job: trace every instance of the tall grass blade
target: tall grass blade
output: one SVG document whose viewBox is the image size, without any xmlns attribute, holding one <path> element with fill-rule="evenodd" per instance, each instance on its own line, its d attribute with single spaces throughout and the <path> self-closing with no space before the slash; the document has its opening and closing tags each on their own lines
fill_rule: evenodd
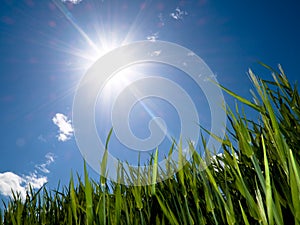
<svg viewBox="0 0 300 225">
<path fill-rule="evenodd" d="M 86 206 L 85 210 L 86 212 L 86 224 L 91 225 L 93 224 L 94 217 L 93 212 L 93 206 L 92 189 L 91 182 L 89 180 L 88 174 L 86 166 L 86 164 L 84 161 L 84 170 L 85 186 L 85 190 Z"/>
</svg>

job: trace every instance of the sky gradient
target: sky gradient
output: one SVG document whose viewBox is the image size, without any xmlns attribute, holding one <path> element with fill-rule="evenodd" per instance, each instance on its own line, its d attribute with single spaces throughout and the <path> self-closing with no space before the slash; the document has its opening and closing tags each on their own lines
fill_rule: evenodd
<svg viewBox="0 0 300 225">
<path fill-rule="evenodd" d="M 271 74 L 257 63 L 261 61 L 273 67 L 281 63 L 291 83 L 299 79 L 300 69 L 299 62 L 300 42 L 300 4 L 296 1 L 220 1 L 210 0 L 188 1 L 86 0 L 78 1 L 42 0 L 2 0 L 0 4 L 0 131 L 1 138 L 0 147 L 0 197 L 6 198 L 12 189 L 20 191 L 23 196 L 29 183 L 37 189 L 47 182 L 50 188 L 56 188 L 59 180 L 63 186 L 68 183 L 71 171 L 81 173 L 83 166 L 83 160 L 74 138 L 72 123 L 72 105 L 77 86 L 89 67 L 102 55 L 123 44 L 144 40 L 162 40 L 176 43 L 190 49 L 203 59 L 213 72 L 220 83 L 243 96 L 250 97 L 249 90 L 252 86 L 247 74 L 247 69 L 252 68 L 257 75 L 271 80 Z M 157 73 L 175 74 L 171 77 L 192 92 L 196 102 L 204 102 L 200 92 L 195 92 L 192 82 L 183 79 L 179 72 L 171 69 L 153 66 L 149 71 Z M 104 139 L 110 128 L 110 124 L 106 124 L 105 111 L 99 119 L 98 131 Z M 134 119 L 143 122 L 150 120 L 137 105 Z M 172 129 L 178 130 L 176 112 L 173 117 L 164 117 Z M 161 109 L 162 102 L 153 100 L 150 104 Z M 232 106 L 234 101 L 225 95 L 226 102 Z M 132 124 L 133 129 L 141 129 L 141 124 Z M 147 136 L 147 131 L 137 131 L 142 136 Z M 174 110 L 168 104 L 164 110 Z M 207 113 L 203 108 L 204 124 Z M 92 176 L 97 177 L 96 173 L 91 170 Z M 99 102 L 99 109 L 104 109 Z M 136 68 L 139 74 L 142 69 Z"/>
</svg>

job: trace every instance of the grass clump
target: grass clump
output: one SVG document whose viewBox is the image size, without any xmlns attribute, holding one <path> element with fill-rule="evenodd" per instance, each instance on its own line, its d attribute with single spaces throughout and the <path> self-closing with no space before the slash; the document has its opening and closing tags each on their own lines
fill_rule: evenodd
<svg viewBox="0 0 300 225">
<path fill-rule="evenodd" d="M 21 199 L 20 195 L 14 194 L 0 215 L 0 224 L 128 224 L 245 224 L 300 224 L 300 99 L 296 84 L 292 87 L 280 66 L 278 71 L 264 65 L 273 73 L 273 81 L 264 80 L 257 78 L 252 71 L 248 71 L 256 91 L 253 95 L 253 101 L 241 97 L 224 87 L 221 88 L 246 106 L 251 107 L 257 114 L 257 120 L 250 120 L 237 103 L 235 110 L 227 109 L 228 116 L 232 129 L 228 129 L 226 137 L 222 142 L 223 153 L 213 157 L 208 153 L 204 161 L 190 143 L 190 148 L 194 153 L 191 160 L 186 163 L 180 171 L 170 178 L 156 184 L 147 186 L 130 186 L 109 182 L 102 177 L 99 182 L 89 179 L 85 166 L 83 180 L 78 176 L 78 181 L 75 186 L 73 176 L 71 176 L 69 185 L 61 190 L 49 191 L 44 187 L 37 191 L 29 190 L 26 199 Z M 203 171 L 205 161 L 211 162 Z M 203 138 L 203 151 L 209 152 L 206 148 Z M 157 155 L 152 162 L 157 164 Z"/>
</svg>

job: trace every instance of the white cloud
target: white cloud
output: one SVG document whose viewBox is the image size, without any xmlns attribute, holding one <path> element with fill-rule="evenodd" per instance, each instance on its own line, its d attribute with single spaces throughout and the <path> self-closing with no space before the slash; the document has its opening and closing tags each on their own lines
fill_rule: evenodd
<svg viewBox="0 0 300 225">
<path fill-rule="evenodd" d="M 160 33 L 157 32 L 151 35 L 147 36 L 147 40 L 155 42 L 153 41 L 156 41 L 158 38 L 158 34 Z"/>
<path fill-rule="evenodd" d="M 39 176 L 35 173 L 30 174 L 29 176 L 25 176 L 25 179 L 26 189 L 29 189 L 30 186 L 35 189 L 41 188 L 47 181 L 47 177 L 43 176 Z"/>
<path fill-rule="evenodd" d="M 17 192 L 20 192 L 21 196 L 25 196 L 26 191 L 25 190 L 21 185 L 24 181 L 21 177 L 11 172 L 7 172 L 3 173 L 0 173 L 0 193 L 3 195 L 7 196 L 11 196 L 11 191 L 13 190 Z"/>
<path fill-rule="evenodd" d="M 185 16 L 189 14 L 187 12 L 182 10 L 178 7 L 177 7 L 174 12 L 173 11 L 170 15 L 173 19 L 178 20 L 184 19 L 182 18 Z"/>
<path fill-rule="evenodd" d="M 49 164 L 53 162 L 54 162 L 55 155 L 52 153 L 50 152 L 46 154 L 45 157 L 47 159 L 47 163 Z"/>
<path fill-rule="evenodd" d="M 35 167 L 41 171 L 41 172 L 46 173 L 50 173 L 49 169 L 47 167 L 54 162 L 55 155 L 52 153 L 50 152 L 45 155 L 46 161 L 46 162 L 41 164 L 37 164 Z"/>
<path fill-rule="evenodd" d="M 69 140 L 73 135 L 73 131 L 74 131 L 71 124 L 71 120 L 68 119 L 67 116 L 64 115 L 60 113 L 56 113 L 56 114 L 52 119 L 53 123 L 58 126 L 59 130 L 59 134 L 57 136 L 58 140 L 63 142 Z"/>
<path fill-rule="evenodd" d="M 12 172 L 8 172 L 0 173 L 0 194 L 7 196 L 12 197 L 12 190 L 16 195 L 16 193 L 20 194 L 21 199 L 25 199 L 26 195 L 26 192 L 29 191 L 30 187 L 34 189 L 38 189 L 42 187 L 48 181 L 46 176 L 40 176 L 36 170 L 32 173 L 29 173 L 29 175 L 24 175 L 20 176 Z M 55 155 L 50 152 L 45 155 L 46 161 L 45 163 L 36 165 L 35 167 L 41 171 L 45 173 L 49 173 L 50 172 L 47 167 L 55 161 Z"/>
<path fill-rule="evenodd" d="M 62 0 L 62 2 L 65 2 L 63 3 L 68 2 L 75 4 L 78 4 L 83 0 Z"/>
<path fill-rule="evenodd" d="M 21 198 L 25 199 L 26 195 L 26 191 L 29 190 L 30 185 L 33 189 L 37 189 L 43 186 L 47 181 L 47 177 L 43 176 L 38 176 L 37 174 L 33 173 L 27 176 L 22 177 L 12 172 L 3 172 L 5 173 L 0 173 L 0 194 L 5 195 L 3 196 L 8 196 L 12 197 L 12 191 L 14 191 L 14 193 L 19 193 Z"/>
</svg>

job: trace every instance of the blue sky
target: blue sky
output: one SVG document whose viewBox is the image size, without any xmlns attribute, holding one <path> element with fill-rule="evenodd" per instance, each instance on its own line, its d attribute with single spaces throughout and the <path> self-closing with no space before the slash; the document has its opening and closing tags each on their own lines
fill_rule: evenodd
<svg viewBox="0 0 300 225">
<path fill-rule="evenodd" d="M 185 1 L 143 1 L 87 0 L 77 1 L 43 0 L 1 0 L 0 7 L 0 132 L 1 137 L 0 148 L 0 197 L 7 197 L 11 188 L 23 193 L 29 183 L 37 188 L 46 182 L 50 188 L 55 188 L 59 182 L 67 185 L 71 171 L 82 172 L 83 160 L 74 138 L 72 122 L 72 105 L 77 86 L 89 67 L 103 54 L 123 44 L 143 40 L 162 40 L 176 43 L 190 49 L 203 59 L 213 72 L 220 83 L 244 96 L 248 96 L 251 85 L 246 72 L 250 67 L 262 78 L 271 78 L 270 74 L 257 64 L 258 60 L 274 67 L 281 63 L 290 81 L 296 81 L 300 72 L 299 61 L 300 43 L 300 4 L 295 1 L 217 1 L 213 0 Z M 148 68 L 151 74 L 162 74 L 166 77 L 172 72 L 172 78 L 190 92 L 195 102 L 206 104 L 201 90 L 195 91 L 194 84 L 179 71 L 155 65 L 148 65 L 143 68 L 136 68 L 137 74 L 143 73 L 145 77 Z M 162 106 L 163 101 L 146 99 L 146 104 L 153 106 L 152 110 L 164 118 L 170 132 L 175 136 L 178 129 L 178 116 L 170 105 Z M 132 127 L 142 139 L 148 136 L 148 131 L 145 127 L 150 118 L 140 104 L 133 111 Z M 97 111 L 99 111 L 97 130 L 103 140 L 110 127 L 104 107 L 100 101 Z M 208 127 L 209 111 L 202 107 L 200 122 Z M 118 152 L 119 147 L 116 137 L 113 135 L 112 151 L 127 160 L 126 155 Z M 233 100 L 225 95 L 226 102 L 232 106 Z M 91 174 L 97 178 L 96 173 L 91 170 Z"/>
</svg>

